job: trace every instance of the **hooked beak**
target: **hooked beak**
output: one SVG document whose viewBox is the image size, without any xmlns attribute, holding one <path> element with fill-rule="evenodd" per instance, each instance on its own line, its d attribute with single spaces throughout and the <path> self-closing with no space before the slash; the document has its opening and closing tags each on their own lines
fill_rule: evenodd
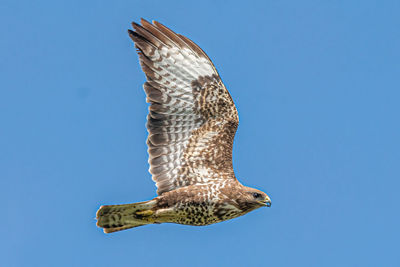
<svg viewBox="0 0 400 267">
<path fill-rule="evenodd" d="M 271 207 L 271 203 L 272 205 L 270 198 L 267 196 L 263 201 L 259 201 L 259 203 L 267 207 Z"/>
</svg>

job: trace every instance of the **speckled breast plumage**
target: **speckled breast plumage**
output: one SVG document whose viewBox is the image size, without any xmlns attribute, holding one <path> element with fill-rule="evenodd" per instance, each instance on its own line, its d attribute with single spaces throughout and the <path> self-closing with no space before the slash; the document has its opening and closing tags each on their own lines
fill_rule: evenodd
<svg viewBox="0 0 400 267">
<path fill-rule="evenodd" d="M 241 208 L 232 196 L 235 195 L 236 187 L 240 187 L 241 185 L 235 182 L 229 183 L 223 182 L 203 185 L 196 185 L 178 189 L 164 194 L 156 198 L 158 202 L 155 208 L 157 210 L 155 215 L 160 222 L 169 222 L 188 225 L 200 226 L 207 225 L 235 218 L 249 212 L 245 209 Z"/>
</svg>

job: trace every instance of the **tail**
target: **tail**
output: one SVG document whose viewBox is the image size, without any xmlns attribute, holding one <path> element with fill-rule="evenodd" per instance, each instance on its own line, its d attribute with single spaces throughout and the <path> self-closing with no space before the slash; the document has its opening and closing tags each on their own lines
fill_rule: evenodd
<svg viewBox="0 0 400 267">
<path fill-rule="evenodd" d="M 155 206 L 156 202 L 154 199 L 149 201 L 141 202 L 131 204 L 115 205 L 109 205 L 101 206 L 96 215 L 97 221 L 97 226 L 103 228 L 105 233 L 110 233 L 140 226 L 153 223 L 150 217 L 155 212 L 151 209 Z"/>
</svg>

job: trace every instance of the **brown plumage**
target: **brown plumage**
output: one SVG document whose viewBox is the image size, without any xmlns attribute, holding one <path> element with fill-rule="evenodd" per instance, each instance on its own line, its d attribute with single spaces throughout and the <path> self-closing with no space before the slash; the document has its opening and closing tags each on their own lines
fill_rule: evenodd
<svg viewBox="0 0 400 267">
<path fill-rule="evenodd" d="M 149 134 L 147 142 L 149 157 L 150 171 L 158 189 L 158 196 L 152 200 L 133 204 L 103 206 L 97 211 L 98 226 L 103 228 L 106 233 L 118 231 L 147 224 L 168 222 L 190 225 L 206 225 L 234 218 L 260 207 L 271 205 L 270 199 L 264 192 L 241 185 L 235 177 L 232 165 L 232 147 L 239 120 L 235 105 L 212 62 L 201 48 L 187 38 L 174 32 L 158 22 L 149 23 L 142 18 L 141 25 L 133 23 L 134 31 L 128 31 L 137 48 L 141 66 L 147 78 L 144 87 L 150 105 L 147 126 Z"/>
</svg>

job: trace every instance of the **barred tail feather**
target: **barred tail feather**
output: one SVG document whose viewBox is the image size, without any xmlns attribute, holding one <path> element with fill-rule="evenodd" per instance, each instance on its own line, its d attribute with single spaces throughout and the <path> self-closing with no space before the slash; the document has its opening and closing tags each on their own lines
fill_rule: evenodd
<svg viewBox="0 0 400 267">
<path fill-rule="evenodd" d="M 152 209 L 155 205 L 156 201 L 150 200 L 151 201 L 140 202 L 131 204 L 115 205 L 107 205 L 101 206 L 97 212 L 96 216 L 97 220 L 97 226 L 103 228 L 105 233 L 110 233 L 114 232 L 128 229 L 144 225 L 153 223 L 149 218 L 153 213 Z"/>
</svg>

